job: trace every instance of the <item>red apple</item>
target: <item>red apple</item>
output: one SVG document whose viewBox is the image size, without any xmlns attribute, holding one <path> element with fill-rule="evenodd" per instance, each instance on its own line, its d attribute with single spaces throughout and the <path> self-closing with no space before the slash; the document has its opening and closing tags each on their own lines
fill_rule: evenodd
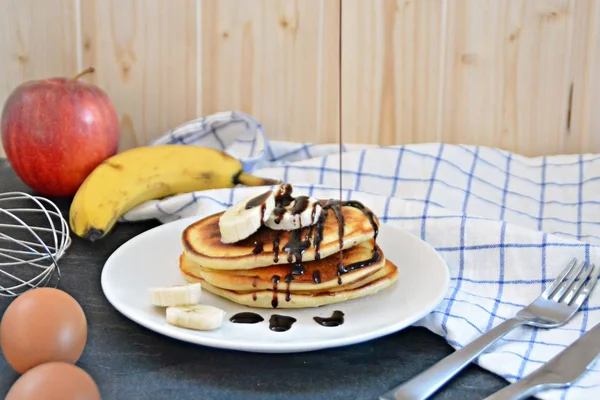
<svg viewBox="0 0 600 400">
<path fill-rule="evenodd" d="M 0 125 L 2 144 L 9 162 L 21 180 L 31 188 L 43 195 L 61 197 L 74 195 L 84 180 L 98 164 L 117 152 L 119 140 L 119 123 L 116 111 L 108 95 L 100 87 L 77 80 L 80 76 L 95 71 L 90 67 L 71 79 L 59 77 L 25 82 L 18 86 L 8 97 L 3 108 Z"/>
</svg>

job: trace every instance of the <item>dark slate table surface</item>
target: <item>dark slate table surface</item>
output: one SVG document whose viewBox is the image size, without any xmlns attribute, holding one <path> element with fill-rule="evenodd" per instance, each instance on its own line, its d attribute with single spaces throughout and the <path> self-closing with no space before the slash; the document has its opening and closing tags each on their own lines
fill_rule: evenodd
<svg viewBox="0 0 600 400">
<path fill-rule="evenodd" d="M 165 337 L 138 325 L 124 317 L 111 306 L 103 295 L 100 284 L 102 266 L 109 255 L 130 238 L 157 225 L 155 221 L 118 226 L 109 237 L 92 244 L 73 238 L 74 242 L 60 262 L 62 277 L 60 288 L 68 292 L 80 302 L 88 318 L 89 330 L 88 342 L 78 365 L 84 369 L 96 380 L 104 399 L 241 399 L 245 400 L 292 399 L 375 399 L 391 387 L 404 381 L 430 366 L 451 352 L 452 348 L 439 337 L 425 329 L 412 327 L 392 335 L 357 345 L 314 352 L 290 354 L 256 354 L 208 348 L 189 344 Z M 472 364 L 437 394 L 432 399 L 482 399 L 506 385 L 504 380 Z M 16 176 L 5 160 L 0 160 L 0 192 L 21 191 L 32 193 Z M 18 376 L 0 355 L 0 397 L 4 398 L 10 387 Z M 69 199 L 51 199 L 61 208 L 63 215 L 68 216 Z M 9 304 L 11 299 L 0 298 L 0 317 Z"/>
</svg>

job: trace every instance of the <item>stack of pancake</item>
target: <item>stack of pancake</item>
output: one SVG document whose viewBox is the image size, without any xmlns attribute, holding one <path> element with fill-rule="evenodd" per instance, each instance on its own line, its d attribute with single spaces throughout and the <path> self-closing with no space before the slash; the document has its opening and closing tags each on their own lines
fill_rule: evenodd
<svg viewBox="0 0 600 400">
<path fill-rule="evenodd" d="M 234 243 L 222 243 L 219 225 L 220 212 L 189 225 L 182 234 L 183 250 L 179 264 L 184 277 L 189 282 L 200 282 L 203 289 L 237 303 L 258 308 L 301 308 L 316 307 L 345 301 L 371 295 L 393 284 L 397 278 L 397 267 L 386 258 L 376 242 L 379 222 L 369 209 L 357 202 L 342 202 L 329 200 L 320 202 L 323 207 L 319 223 L 291 231 L 274 230 L 263 225 L 249 237 Z"/>
</svg>

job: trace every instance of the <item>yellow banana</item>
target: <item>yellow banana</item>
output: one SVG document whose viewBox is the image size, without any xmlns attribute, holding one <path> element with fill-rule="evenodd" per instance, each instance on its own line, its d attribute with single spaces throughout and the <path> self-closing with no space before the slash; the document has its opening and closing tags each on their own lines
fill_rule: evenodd
<svg viewBox="0 0 600 400">
<path fill-rule="evenodd" d="M 137 147 L 117 154 L 109 158 L 95 168 L 82 184 L 75 195 L 71 204 L 69 221 L 72 232 L 80 237 L 90 241 L 98 240 L 107 234 L 122 215 L 145 201 L 193 191 L 233 187 L 238 184 L 250 186 L 273 185 L 279 181 L 257 177 L 245 173 L 239 160 L 221 151 L 206 147 L 182 145 L 161 145 Z"/>
</svg>

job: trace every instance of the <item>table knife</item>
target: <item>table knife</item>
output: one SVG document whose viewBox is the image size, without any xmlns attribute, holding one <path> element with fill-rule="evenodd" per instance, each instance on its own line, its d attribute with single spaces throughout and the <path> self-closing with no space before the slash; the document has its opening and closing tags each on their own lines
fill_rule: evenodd
<svg viewBox="0 0 600 400">
<path fill-rule="evenodd" d="M 580 378 L 587 369 L 596 359 L 600 351 L 600 324 L 598 324 L 579 338 L 573 343 L 542 366 L 530 374 L 495 393 L 483 400 L 514 400 L 523 399 L 545 390 L 554 389 L 559 389 L 568 387 Z"/>
</svg>

